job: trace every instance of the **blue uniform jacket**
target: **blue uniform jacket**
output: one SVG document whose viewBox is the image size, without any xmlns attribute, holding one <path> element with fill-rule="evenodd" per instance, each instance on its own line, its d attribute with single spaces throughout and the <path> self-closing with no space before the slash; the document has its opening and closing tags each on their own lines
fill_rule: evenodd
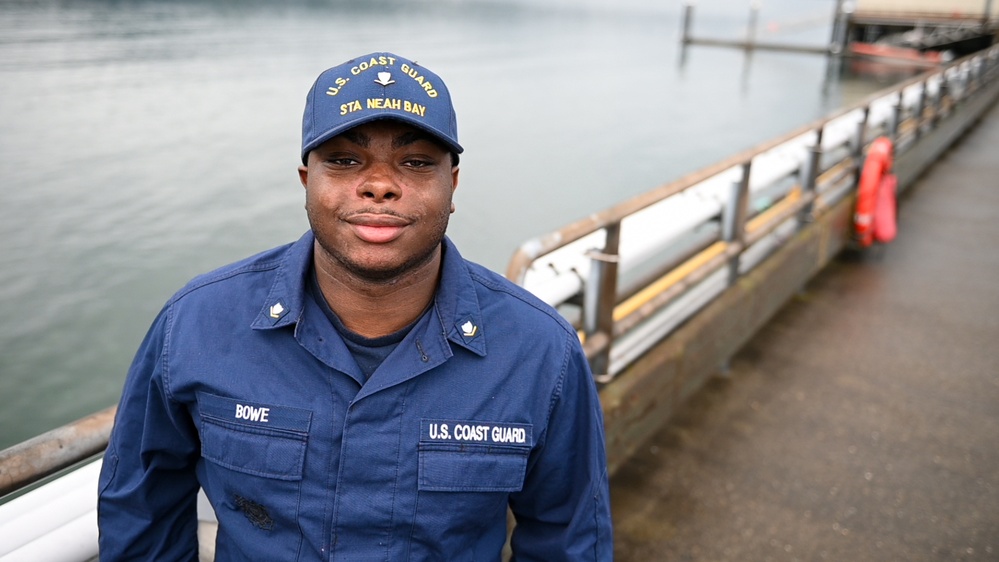
<svg viewBox="0 0 999 562">
<path fill-rule="evenodd" d="M 366 383 L 331 322 L 305 289 L 314 251 L 311 231 L 297 241 L 194 279 L 166 303 L 142 343 L 128 375 L 98 485 L 101 560 L 196 560 L 196 491 L 203 487 L 219 519 L 216 560 L 379 560 L 498 560 L 505 540 L 508 505 L 518 520 L 511 543 L 517 560 L 610 560 L 613 554 L 601 408 L 592 378 L 574 330 L 554 310 L 494 273 L 462 259 L 449 240 L 444 241 L 442 276 L 433 305 Z"/>
</svg>

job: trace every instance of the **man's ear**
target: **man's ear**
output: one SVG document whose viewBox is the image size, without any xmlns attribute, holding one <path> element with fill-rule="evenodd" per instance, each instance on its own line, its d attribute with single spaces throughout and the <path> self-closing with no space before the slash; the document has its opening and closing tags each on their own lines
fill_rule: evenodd
<svg viewBox="0 0 999 562">
<path fill-rule="evenodd" d="M 459 178 L 459 168 L 456 166 L 454 166 L 451 171 L 452 175 L 452 197 L 458 186 Z M 452 201 L 451 205 L 450 212 L 454 213 L 456 208 L 454 203 Z"/>
<path fill-rule="evenodd" d="M 306 165 L 298 166 L 298 171 L 301 184 L 302 182 L 303 187 L 307 187 L 308 172 L 308 168 Z"/>
</svg>

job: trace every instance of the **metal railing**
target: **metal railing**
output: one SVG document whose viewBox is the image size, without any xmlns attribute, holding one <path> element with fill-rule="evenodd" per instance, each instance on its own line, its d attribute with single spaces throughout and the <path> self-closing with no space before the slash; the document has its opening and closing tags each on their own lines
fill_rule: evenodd
<svg viewBox="0 0 999 562">
<path fill-rule="evenodd" d="M 106 448 L 113 423 L 116 407 L 111 407 L 40 435 L 12 447 L 0 451 L 0 497 L 12 492 L 101 452 Z"/>
<path fill-rule="evenodd" d="M 958 105 L 981 93 L 995 97 L 999 47 L 994 47 L 922 74 L 796 130 L 523 244 L 508 263 L 507 276 L 561 311 L 577 327 L 598 382 L 606 383 L 698 310 L 766 259 L 775 248 L 826 210 L 854 192 L 867 145 L 881 135 L 893 140 L 897 159 L 938 126 Z"/>
</svg>

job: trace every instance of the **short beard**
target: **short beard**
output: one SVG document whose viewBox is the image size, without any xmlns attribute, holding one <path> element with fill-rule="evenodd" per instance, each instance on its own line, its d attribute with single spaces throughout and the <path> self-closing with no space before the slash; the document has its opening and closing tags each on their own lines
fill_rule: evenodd
<svg viewBox="0 0 999 562">
<path fill-rule="evenodd" d="M 388 268 L 370 268 L 362 266 L 334 248 L 330 248 L 321 241 L 318 242 L 328 256 L 352 276 L 364 282 L 380 285 L 391 285 L 397 282 L 410 272 L 415 271 L 424 265 L 432 261 L 440 247 L 442 236 L 434 246 L 430 247 L 428 251 L 416 256 L 396 267 Z"/>
<path fill-rule="evenodd" d="M 324 250 L 327 256 L 352 276 L 359 280 L 373 284 L 384 285 L 391 285 L 403 278 L 406 274 L 417 270 L 431 261 L 440 250 L 450 218 L 450 212 L 447 208 L 437 217 L 436 224 L 429 238 L 429 243 L 424 250 L 402 263 L 394 267 L 376 268 L 363 266 L 340 249 L 335 239 L 331 240 L 327 239 L 321 228 L 317 228 L 319 218 L 314 216 L 311 209 L 306 205 L 308 218 L 318 245 Z"/>
</svg>

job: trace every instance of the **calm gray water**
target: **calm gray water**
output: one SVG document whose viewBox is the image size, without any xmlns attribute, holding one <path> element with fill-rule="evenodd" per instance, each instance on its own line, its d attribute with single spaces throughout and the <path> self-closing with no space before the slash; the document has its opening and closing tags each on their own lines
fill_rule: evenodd
<svg viewBox="0 0 999 562">
<path fill-rule="evenodd" d="M 306 91 L 319 71 L 354 56 L 377 50 L 394 51 L 419 60 L 445 77 L 456 101 L 461 142 L 466 148 L 450 233 L 467 256 L 501 272 L 519 243 L 817 118 L 884 85 L 875 80 L 831 76 L 820 56 L 692 48 L 680 64 L 680 1 L 644 0 L 588 3 L 568 0 L 296 1 L 0 0 L 0 448 L 115 403 L 131 356 L 162 302 L 194 274 L 296 238 L 307 228 L 297 173 L 301 112 Z M 832 0 L 772 0 L 763 4 L 760 29 L 775 31 L 769 39 L 822 44 L 828 39 Z M 736 38 L 744 34 L 749 0 L 702 0 L 694 27 L 702 35 Z"/>
</svg>

